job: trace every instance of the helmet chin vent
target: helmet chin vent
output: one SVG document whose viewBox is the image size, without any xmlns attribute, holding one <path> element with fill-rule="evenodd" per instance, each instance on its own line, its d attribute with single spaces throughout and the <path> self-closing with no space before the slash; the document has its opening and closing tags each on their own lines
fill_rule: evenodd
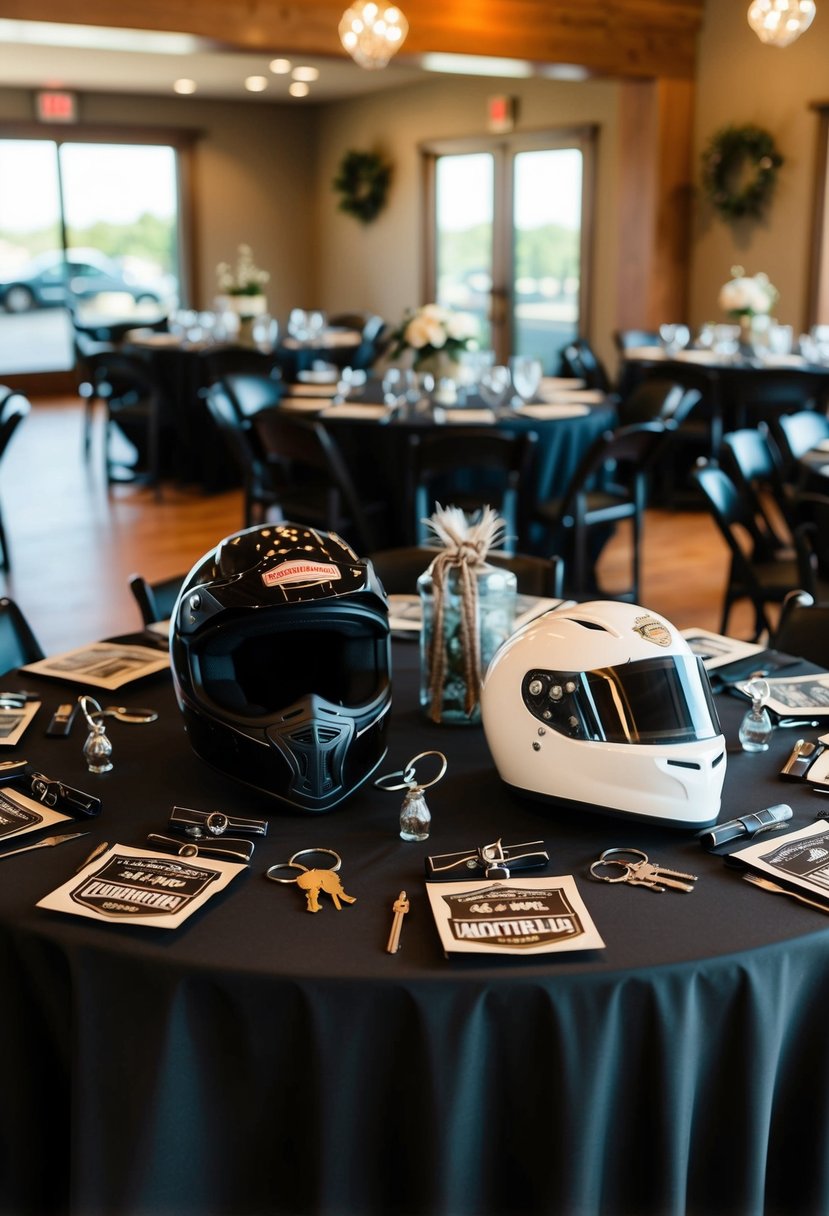
<svg viewBox="0 0 829 1216">
<path fill-rule="evenodd" d="M 695 770 L 700 770 L 702 766 L 698 762 L 682 761 L 672 759 L 668 759 L 666 763 L 671 766 Z"/>
<path fill-rule="evenodd" d="M 726 754 L 724 750 L 720 755 L 716 757 L 712 763 L 712 768 L 716 768 L 725 758 Z"/>
</svg>

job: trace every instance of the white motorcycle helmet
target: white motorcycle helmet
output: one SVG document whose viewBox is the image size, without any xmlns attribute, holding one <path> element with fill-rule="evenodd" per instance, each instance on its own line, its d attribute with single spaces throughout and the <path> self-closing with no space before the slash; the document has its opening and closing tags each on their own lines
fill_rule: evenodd
<svg viewBox="0 0 829 1216">
<path fill-rule="evenodd" d="M 487 743 L 501 778 L 520 793 L 673 826 L 700 828 L 716 823 L 726 767 L 726 749 L 706 672 L 676 628 L 643 607 L 614 601 L 596 601 L 550 612 L 526 624 L 502 645 L 490 663 L 481 692 L 481 712 Z"/>
</svg>

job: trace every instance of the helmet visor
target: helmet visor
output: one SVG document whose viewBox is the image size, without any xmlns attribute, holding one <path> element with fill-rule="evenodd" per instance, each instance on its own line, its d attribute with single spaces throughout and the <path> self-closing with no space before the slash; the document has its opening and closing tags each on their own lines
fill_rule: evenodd
<svg viewBox="0 0 829 1216">
<path fill-rule="evenodd" d="M 242 628 L 227 627 L 219 630 L 193 654 L 194 674 L 206 698 L 229 712 L 246 717 L 268 717 L 308 696 L 315 695 L 332 704 L 354 709 L 371 704 L 387 687 L 389 676 L 388 631 L 384 621 L 366 614 L 334 619 L 327 614 L 307 614 L 281 621 L 277 631 L 264 613 L 262 622 L 245 620 Z"/>
<path fill-rule="evenodd" d="M 524 681 L 525 701 L 532 712 L 553 728 L 572 737 L 616 743 L 639 744 L 683 743 L 717 737 L 721 730 L 708 679 L 700 660 L 690 655 L 664 655 L 645 660 L 578 673 L 539 671 L 529 673 Z"/>
<path fill-rule="evenodd" d="M 692 656 L 661 656 L 634 663 L 586 672 L 583 685 L 587 706 L 592 713 L 601 738 L 610 742 L 646 744 L 686 742 L 714 737 L 721 733 L 717 715 L 707 678 L 698 659 Z"/>
</svg>

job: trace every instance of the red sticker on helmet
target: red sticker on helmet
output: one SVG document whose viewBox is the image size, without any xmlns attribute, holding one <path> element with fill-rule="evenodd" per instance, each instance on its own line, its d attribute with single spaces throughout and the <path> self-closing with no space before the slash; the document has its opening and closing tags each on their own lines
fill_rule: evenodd
<svg viewBox="0 0 829 1216">
<path fill-rule="evenodd" d="M 306 561 L 296 559 L 284 562 L 262 574 L 263 583 L 268 586 L 302 583 L 307 584 L 319 583 L 341 578 L 341 571 L 336 565 Z"/>
</svg>

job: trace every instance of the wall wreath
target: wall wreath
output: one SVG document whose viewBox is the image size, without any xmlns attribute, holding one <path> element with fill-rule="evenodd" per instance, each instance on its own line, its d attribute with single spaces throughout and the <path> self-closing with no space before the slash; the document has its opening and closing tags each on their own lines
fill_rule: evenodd
<svg viewBox="0 0 829 1216">
<path fill-rule="evenodd" d="M 392 174 L 392 167 L 378 152 L 363 152 L 351 150 L 345 153 L 333 182 L 334 189 L 342 195 L 338 208 L 354 216 L 363 223 L 368 223 L 375 219 L 385 205 Z"/>
<path fill-rule="evenodd" d="M 771 197 L 783 158 L 769 133 L 754 125 L 728 126 L 715 133 L 703 153 L 702 185 L 705 193 L 718 213 L 726 219 L 757 218 L 762 214 Z"/>
</svg>

